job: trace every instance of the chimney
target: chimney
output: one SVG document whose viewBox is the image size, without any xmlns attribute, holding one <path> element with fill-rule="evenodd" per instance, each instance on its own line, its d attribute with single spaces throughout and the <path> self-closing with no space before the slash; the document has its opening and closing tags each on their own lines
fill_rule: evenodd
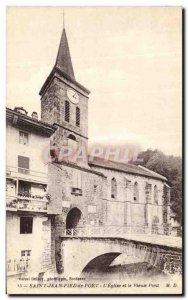
<svg viewBox="0 0 188 300">
<path fill-rule="evenodd" d="M 22 107 L 15 107 L 14 110 L 15 111 L 19 113 L 27 115 L 29 113 Z"/>
<path fill-rule="evenodd" d="M 32 115 L 31 115 L 33 119 L 38 120 L 38 116 L 37 112 L 32 112 Z"/>
</svg>

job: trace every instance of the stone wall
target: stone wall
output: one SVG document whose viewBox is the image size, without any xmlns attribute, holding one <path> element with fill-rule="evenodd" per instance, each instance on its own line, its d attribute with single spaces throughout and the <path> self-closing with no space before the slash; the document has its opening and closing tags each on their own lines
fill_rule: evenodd
<svg viewBox="0 0 188 300">
<path fill-rule="evenodd" d="M 64 236 L 65 231 L 66 227 L 66 218 L 69 211 L 73 208 L 78 208 L 81 212 L 81 218 L 79 222 L 79 226 L 98 226 L 104 223 L 103 208 L 103 203 L 102 199 L 106 197 L 105 188 L 105 178 L 101 173 L 100 175 L 93 171 L 88 168 L 83 168 L 69 164 L 57 164 L 49 163 L 48 191 L 50 198 L 48 209 L 48 214 L 56 214 L 54 221 L 55 233 L 55 246 L 56 268 L 62 271 L 59 267 L 59 263 L 62 259 L 60 252 L 60 246 L 61 248 L 59 237 Z M 78 174 L 81 178 L 81 191 L 74 193 L 73 188 L 75 188 L 75 179 Z"/>
<path fill-rule="evenodd" d="M 43 243 L 42 260 L 42 271 L 46 271 L 52 269 L 53 267 L 51 257 L 52 244 L 51 235 L 51 220 L 50 218 L 46 218 L 42 223 L 42 235 L 41 233 Z"/>
<path fill-rule="evenodd" d="M 103 213 L 105 217 L 106 224 L 111 225 L 140 225 L 146 225 L 151 226 L 154 221 L 158 220 L 158 225 L 160 226 L 164 224 L 164 210 L 168 215 L 168 210 L 166 202 L 164 202 L 164 183 L 160 180 L 155 179 L 142 176 L 134 175 L 130 174 L 103 168 L 95 166 L 91 168 L 102 173 L 106 176 L 105 186 L 106 192 L 106 198 L 103 204 L 104 209 Z M 116 178 L 117 184 L 117 198 L 113 199 L 111 196 L 111 184 L 112 178 Z M 136 201 L 134 199 L 134 183 L 137 182 L 138 186 L 138 191 L 139 195 Z M 155 203 L 154 198 L 154 186 L 157 186 L 158 194 L 158 204 Z M 167 217 L 167 223 L 169 223 L 169 219 Z"/>
<path fill-rule="evenodd" d="M 62 214 L 63 210 L 67 213 L 72 207 L 77 207 L 81 210 L 82 214 L 82 218 L 84 219 L 85 223 L 89 225 L 92 220 L 96 222 L 103 219 L 102 210 L 102 199 L 106 198 L 104 184 L 106 178 L 102 175 L 98 175 L 93 171 L 89 169 L 80 168 L 76 166 L 69 164 L 53 164 L 49 164 L 48 192 L 50 194 L 49 213 L 58 214 Z M 78 173 L 81 177 L 81 193 L 74 193 L 72 188 L 76 188 L 74 181 L 74 178 Z M 96 206 L 96 212 L 90 212 L 90 208 L 88 206 Z"/>
</svg>

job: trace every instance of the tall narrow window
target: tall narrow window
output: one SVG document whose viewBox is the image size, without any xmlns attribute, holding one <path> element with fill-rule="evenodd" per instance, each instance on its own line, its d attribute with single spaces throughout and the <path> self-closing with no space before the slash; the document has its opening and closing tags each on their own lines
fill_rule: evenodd
<svg viewBox="0 0 188 300">
<path fill-rule="evenodd" d="M 69 122 L 70 120 L 70 103 L 67 101 L 65 101 L 65 121 Z"/>
<path fill-rule="evenodd" d="M 156 185 L 154 187 L 154 203 L 158 205 L 158 189 Z"/>
<path fill-rule="evenodd" d="M 78 126 L 79 128 L 80 124 L 80 108 L 78 107 L 76 107 L 76 126 Z"/>
<path fill-rule="evenodd" d="M 75 188 L 82 189 L 82 179 L 81 172 L 80 172 L 76 170 L 74 170 L 73 173 L 73 182 L 72 186 Z"/>
<path fill-rule="evenodd" d="M 133 199 L 135 202 L 139 202 L 139 192 L 138 183 L 136 182 L 134 183 L 133 192 Z"/>
<path fill-rule="evenodd" d="M 72 184 L 72 188 L 71 193 L 77 195 L 82 195 L 82 177 L 81 172 L 77 171 L 79 170 L 74 170 L 73 173 L 72 180 L 73 178 Z"/>
<path fill-rule="evenodd" d="M 112 178 L 111 183 L 111 198 L 117 199 L 115 198 L 117 198 L 117 182 L 115 178 Z"/>
<path fill-rule="evenodd" d="M 150 203 L 152 200 L 152 185 L 146 182 L 145 191 L 146 199 L 146 203 Z"/>
<path fill-rule="evenodd" d="M 18 172 L 24 174 L 29 174 L 29 158 L 27 157 L 22 156 L 18 156 Z"/>
<path fill-rule="evenodd" d="M 78 145 L 78 141 L 77 143 L 75 136 L 71 134 L 67 136 L 68 140 L 68 147 L 71 154 L 67 156 L 67 159 L 71 161 L 74 157 L 75 152 L 76 153 Z"/>
</svg>

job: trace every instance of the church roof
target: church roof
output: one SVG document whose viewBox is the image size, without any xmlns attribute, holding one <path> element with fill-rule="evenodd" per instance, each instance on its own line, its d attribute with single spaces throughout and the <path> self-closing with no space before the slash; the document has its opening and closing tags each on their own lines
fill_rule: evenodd
<svg viewBox="0 0 188 300">
<path fill-rule="evenodd" d="M 124 172 L 129 174 L 153 178 L 155 179 L 159 179 L 165 181 L 167 181 L 167 178 L 159 174 L 141 166 L 137 166 L 132 164 L 126 163 L 122 163 L 114 161 L 106 160 L 96 157 L 95 156 L 93 160 L 90 160 L 89 165 L 94 167 L 98 167 L 102 168 L 109 169 L 116 171 Z"/>
<path fill-rule="evenodd" d="M 55 66 L 56 67 L 69 76 L 73 79 L 75 80 L 74 72 L 71 59 L 69 47 L 67 38 L 65 28 L 63 28 L 63 32 L 62 33 L 59 47 L 56 61 Z"/>
</svg>

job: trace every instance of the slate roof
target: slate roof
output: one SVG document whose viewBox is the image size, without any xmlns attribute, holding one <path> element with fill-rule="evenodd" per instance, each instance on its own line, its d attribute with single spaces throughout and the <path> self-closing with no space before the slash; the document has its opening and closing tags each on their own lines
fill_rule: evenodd
<svg viewBox="0 0 188 300">
<path fill-rule="evenodd" d="M 75 77 L 73 68 L 70 54 L 68 42 L 65 29 L 64 27 L 63 30 L 61 38 L 58 52 L 56 61 L 55 66 L 56 67 L 69 76 L 74 80 L 75 80 Z"/>
<path fill-rule="evenodd" d="M 133 165 L 128 163 L 123 163 L 107 160 L 102 159 L 97 157 L 94 157 L 93 161 L 90 161 L 89 164 L 90 166 L 103 168 L 126 173 L 134 175 L 138 175 L 151 178 L 158 179 L 165 181 L 167 181 L 167 178 L 159 174 L 144 167 L 140 166 Z"/>
</svg>

